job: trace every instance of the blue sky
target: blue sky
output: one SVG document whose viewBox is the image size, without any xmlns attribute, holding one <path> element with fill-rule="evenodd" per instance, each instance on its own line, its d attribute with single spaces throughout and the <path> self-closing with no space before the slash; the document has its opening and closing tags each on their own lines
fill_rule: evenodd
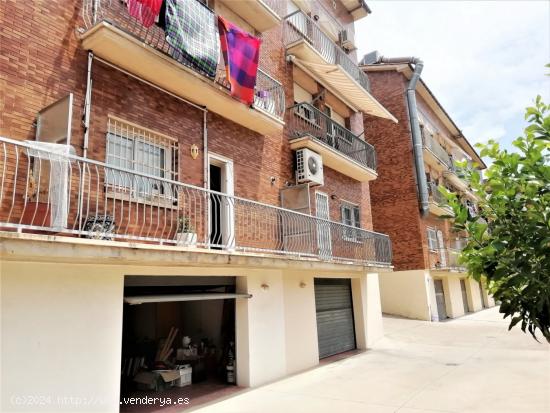
<svg viewBox="0 0 550 413">
<path fill-rule="evenodd" d="M 421 58 L 425 63 L 422 77 L 469 140 L 473 142 L 483 142 L 491 138 L 499 140 L 504 147 L 511 148 L 510 144 L 522 131 L 526 124 L 523 117 L 525 107 L 531 103 L 537 94 L 542 95 L 546 102 L 550 102 L 550 77 L 543 75 L 550 71 L 543 66 L 550 62 L 550 1 L 414 1 L 371 0 L 366 2 L 372 10 L 372 14 L 359 21 L 356 28 L 359 57 L 372 50 L 378 50 L 384 55 L 392 57 L 413 55 Z"/>
</svg>

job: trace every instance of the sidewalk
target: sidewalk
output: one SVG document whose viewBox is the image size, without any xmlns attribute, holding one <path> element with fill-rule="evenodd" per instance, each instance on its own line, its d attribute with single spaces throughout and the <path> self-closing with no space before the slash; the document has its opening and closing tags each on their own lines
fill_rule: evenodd
<svg viewBox="0 0 550 413">
<path fill-rule="evenodd" d="M 550 345 L 537 342 L 517 329 L 507 333 L 507 322 L 502 320 L 496 307 L 443 323 L 432 323 L 388 317 L 384 318 L 386 336 L 371 350 L 238 395 L 217 403 L 194 410 L 201 413 L 241 413 L 346 412 L 378 413 L 459 412 L 509 412 L 550 413 Z"/>
</svg>

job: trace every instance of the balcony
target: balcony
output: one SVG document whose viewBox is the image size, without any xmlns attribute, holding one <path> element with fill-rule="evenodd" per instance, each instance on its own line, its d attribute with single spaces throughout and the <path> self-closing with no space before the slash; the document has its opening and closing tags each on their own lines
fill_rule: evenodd
<svg viewBox="0 0 550 413">
<path fill-rule="evenodd" d="M 465 272 L 466 268 L 463 264 L 459 263 L 460 254 L 467 243 L 467 239 L 459 238 L 461 239 L 451 240 L 447 247 L 439 249 L 432 254 L 431 261 L 431 268 L 436 271 L 455 272 Z"/>
<path fill-rule="evenodd" d="M 194 66 L 167 42 L 164 31 L 155 25 L 147 29 L 129 15 L 124 2 L 101 0 L 84 0 L 83 9 L 84 30 L 80 34 L 81 44 L 84 49 L 93 51 L 94 56 L 129 73 L 166 90 L 171 93 L 200 105 L 206 106 L 209 110 L 259 133 L 264 134 L 281 131 L 284 125 L 283 119 L 285 104 L 283 86 L 260 68 L 257 75 L 255 101 L 251 108 L 230 96 L 228 83 L 225 78 L 225 69 L 220 52 L 220 60 L 214 79 Z"/>
<path fill-rule="evenodd" d="M 454 214 L 453 210 L 448 204 L 447 200 L 439 190 L 438 185 L 432 182 L 428 184 L 429 196 L 429 211 L 437 216 L 453 216 Z"/>
<path fill-rule="evenodd" d="M 442 171 L 451 171 L 451 168 L 453 168 L 453 164 L 452 159 L 445 149 L 433 138 L 433 135 L 424 128 L 422 128 L 422 137 L 423 145 L 424 161 Z"/>
<path fill-rule="evenodd" d="M 361 182 L 366 182 L 376 179 L 376 155 L 374 147 L 354 134 L 308 103 L 299 103 L 288 109 L 289 115 L 290 145 L 293 150 L 308 148 L 322 155 L 324 165 Z"/>
<path fill-rule="evenodd" d="M 283 15 L 284 11 L 285 2 L 278 0 L 219 0 L 224 5 L 251 25 L 259 32 L 263 32 L 273 28 L 279 25 L 281 21 L 281 15 Z"/>
<path fill-rule="evenodd" d="M 118 241 L 160 245 L 166 249 L 181 247 L 194 251 L 205 249 L 223 250 L 243 254 L 265 254 L 277 256 L 314 259 L 331 262 L 358 263 L 363 265 L 388 266 L 391 262 L 391 244 L 388 236 L 251 200 L 212 191 L 160 177 L 116 167 L 81 157 L 56 153 L 33 142 L 29 143 L 0 138 L 0 169 L 4 172 L 0 178 L 0 230 L 101 240 L 114 243 Z"/>
<path fill-rule="evenodd" d="M 319 24 L 301 11 L 296 11 L 284 18 L 283 39 L 287 55 L 291 57 L 292 61 L 309 75 L 320 82 L 332 93 L 354 110 L 364 112 L 372 115 L 397 121 L 369 92 L 370 88 L 369 80 L 367 76 L 344 50 L 333 41 L 328 35 L 324 33 Z"/>
</svg>

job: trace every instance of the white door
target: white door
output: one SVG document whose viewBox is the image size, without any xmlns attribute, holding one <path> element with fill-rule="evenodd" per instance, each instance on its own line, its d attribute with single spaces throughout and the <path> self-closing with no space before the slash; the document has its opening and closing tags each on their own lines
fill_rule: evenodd
<svg viewBox="0 0 550 413">
<path fill-rule="evenodd" d="M 443 236 L 442 230 L 438 230 L 437 232 L 437 236 L 439 247 L 440 261 L 442 269 L 447 267 L 446 253 L 444 241 Z"/>
<path fill-rule="evenodd" d="M 209 244 L 214 247 L 223 247 L 227 249 L 235 249 L 236 237 L 234 221 L 235 201 L 233 197 L 234 193 L 234 184 L 233 161 L 224 157 L 210 153 L 208 156 L 210 165 L 218 167 L 221 171 L 219 179 L 219 188 L 212 188 L 212 177 L 209 177 L 210 184 L 210 188 L 223 194 L 214 194 L 209 197 L 209 215 L 208 224 Z"/>
<path fill-rule="evenodd" d="M 329 202 L 328 195 L 320 192 L 316 192 L 316 214 L 318 218 L 321 218 L 327 221 L 317 221 L 317 236 L 319 253 L 321 257 L 328 258 L 332 257 L 331 238 L 331 232 L 330 223 L 326 222 L 330 219 L 329 210 Z"/>
</svg>

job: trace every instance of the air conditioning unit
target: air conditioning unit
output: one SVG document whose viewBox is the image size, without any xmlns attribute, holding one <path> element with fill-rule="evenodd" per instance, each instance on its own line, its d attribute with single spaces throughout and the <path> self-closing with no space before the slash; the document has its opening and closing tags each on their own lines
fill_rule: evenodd
<svg viewBox="0 0 550 413">
<path fill-rule="evenodd" d="M 305 183 L 307 182 L 319 185 L 323 185 L 324 181 L 323 174 L 322 156 L 308 149 L 304 148 L 296 151 L 296 177 L 298 183 Z"/>
<path fill-rule="evenodd" d="M 353 38 L 351 33 L 348 32 L 348 30 L 343 30 L 339 32 L 339 37 L 340 45 L 344 48 L 348 50 L 353 50 L 355 47 L 353 42 Z"/>
</svg>

